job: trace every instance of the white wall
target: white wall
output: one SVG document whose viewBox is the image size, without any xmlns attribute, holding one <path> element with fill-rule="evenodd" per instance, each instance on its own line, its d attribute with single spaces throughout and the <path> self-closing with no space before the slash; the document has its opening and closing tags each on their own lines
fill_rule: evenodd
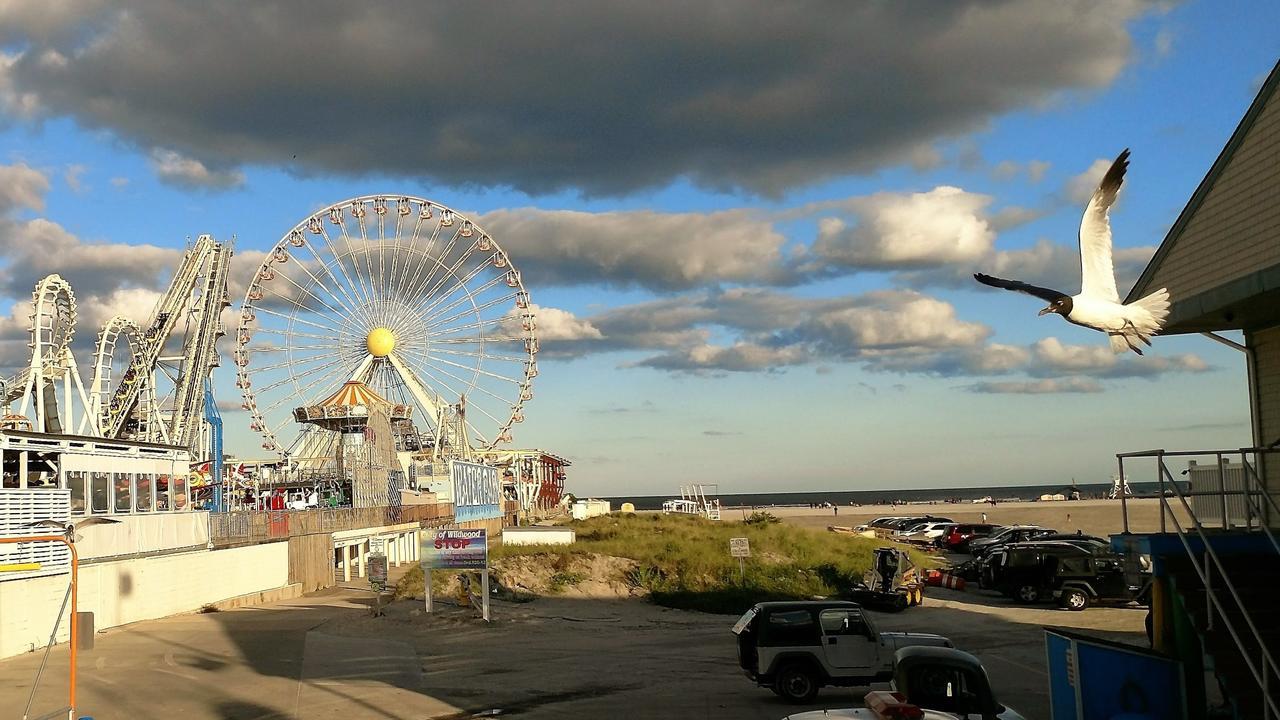
<svg viewBox="0 0 1280 720">
<path fill-rule="evenodd" d="M 573 544 L 576 539 L 575 529 L 562 527 L 533 527 L 509 527 L 502 530 L 502 544 L 517 545 L 566 545 Z"/>
<path fill-rule="evenodd" d="M 207 546 L 210 538 L 208 512 L 198 512 L 121 514 L 106 516 L 116 520 L 118 524 L 96 525 L 81 531 L 81 539 L 77 541 L 76 548 L 82 561 L 89 559 L 158 552 L 176 549 Z"/>
<path fill-rule="evenodd" d="M 278 542 L 233 549 L 196 552 L 85 565 L 80 568 L 78 610 L 94 612 L 96 629 L 197 610 L 203 605 L 233 597 L 288 585 L 288 542 Z M 68 574 L 0 583 L 0 659 L 45 646 L 69 581 Z M 59 642 L 68 640 L 69 626 L 64 618 L 58 637 Z"/>
</svg>

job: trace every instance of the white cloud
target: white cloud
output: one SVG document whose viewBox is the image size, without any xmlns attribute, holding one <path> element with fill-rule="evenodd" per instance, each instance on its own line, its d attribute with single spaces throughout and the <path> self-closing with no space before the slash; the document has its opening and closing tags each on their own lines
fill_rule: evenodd
<svg viewBox="0 0 1280 720">
<path fill-rule="evenodd" d="M 1044 177 L 1051 165 L 1048 161 L 1033 160 L 1028 163 L 1027 169 L 1029 180 L 1033 183 L 1039 183 Z"/>
<path fill-rule="evenodd" d="M 741 209 L 706 213 L 663 213 L 648 211 L 590 213 L 527 208 L 489 212 L 478 220 L 519 262 L 525 277 L 539 285 L 605 285 L 638 286 L 659 289 L 683 289 L 725 282 L 768 283 L 786 280 L 782 251 L 786 238 L 758 213 Z"/>
<path fill-rule="evenodd" d="M 83 176 L 88 170 L 87 166 L 80 164 L 73 164 L 66 167 L 64 174 L 64 180 L 70 189 L 79 195 L 89 189 L 83 184 Z"/>
<path fill-rule="evenodd" d="M 540 341 L 547 342 L 602 339 L 603 335 L 599 329 L 592 325 L 590 321 L 578 318 L 572 313 L 562 309 L 531 304 L 530 311 L 535 315 L 537 326 L 537 334 Z"/>
<path fill-rule="evenodd" d="M 130 183 L 129 178 L 121 176 L 111 177 L 109 182 L 114 188 L 121 189 L 127 187 Z"/>
<path fill-rule="evenodd" d="M 199 160 L 165 149 L 154 149 L 150 157 L 150 164 L 158 179 L 167 184 L 189 189 L 198 189 L 219 191 L 234 189 L 242 186 L 245 181 L 244 173 L 235 169 L 211 169 Z"/>
<path fill-rule="evenodd" d="M 7 214 L 16 209 L 44 210 L 44 196 L 50 188 L 48 178 L 41 172 L 22 163 L 10 165 L 0 165 L 0 214 Z"/>
<path fill-rule="evenodd" d="M 954 187 L 942 186 L 928 192 L 904 194 L 883 193 L 849 200 L 847 204 L 854 216 L 851 222 L 838 217 L 826 217 L 821 220 L 814 250 L 816 256 L 831 264 L 862 268 L 912 268 L 971 261 L 990 252 L 995 236 L 984 211 L 992 200 L 989 196 L 971 193 Z"/>
<path fill-rule="evenodd" d="M 1113 163 L 1113 159 L 1099 158 L 1092 162 L 1088 169 L 1081 173 L 1070 178 L 1064 188 L 1064 195 L 1069 201 L 1083 208 L 1088 202 L 1097 188 L 1102 178 Z"/>
<path fill-rule="evenodd" d="M 1099 393 L 1104 391 L 1103 386 L 1095 380 L 1086 378 L 1072 377 L 1060 379 L 1046 379 L 1031 381 L 980 382 L 967 387 L 971 392 L 1001 394 L 1035 394 Z"/>
</svg>

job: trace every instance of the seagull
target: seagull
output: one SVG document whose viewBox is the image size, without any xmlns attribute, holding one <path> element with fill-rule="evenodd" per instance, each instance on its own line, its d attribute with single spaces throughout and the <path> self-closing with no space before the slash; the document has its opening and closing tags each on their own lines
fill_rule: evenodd
<svg viewBox="0 0 1280 720">
<path fill-rule="evenodd" d="M 1079 231 L 1079 242 L 1081 258 L 1081 293 L 1072 296 L 1060 291 L 1033 285 L 1020 281 L 1003 279 L 979 273 L 974 275 L 975 280 L 985 285 L 1028 294 L 1051 303 L 1039 312 L 1040 316 L 1052 313 L 1061 315 L 1069 322 L 1108 334 L 1112 350 L 1118 354 L 1130 350 L 1142 356 L 1141 343 L 1151 345 L 1149 338 L 1160 331 L 1168 314 L 1169 295 L 1165 287 L 1131 303 L 1121 304 L 1116 287 L 1112 254 L 1112 236 L 1109 220 L 1109 210 L 1115 202 L 1128 166 L 1129 150 L 1125 149 L 1116 159 L 1105 174 L 1086 207 Z"/>
<path fill-rule="evenodd" d="M 99 516 L 95 516 L 74 522 L 61 522 L 54 520 L 43 520 L 24 524 L 22 527 L 29 528 L 45 528 L 58 530 L 65 535 L 69 542 L 73 543 L 84 538 L 75 531 L 83 528 L 103 524 L 119 524 L 119 520 Z"/>
</svg>

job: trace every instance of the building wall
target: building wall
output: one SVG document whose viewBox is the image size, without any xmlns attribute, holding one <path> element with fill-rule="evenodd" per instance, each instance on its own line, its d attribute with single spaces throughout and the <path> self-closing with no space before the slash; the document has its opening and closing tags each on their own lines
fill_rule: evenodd
<svg viewBox="0 0 1280 720">
<path fill-rule="evenodd" d="M 278 588 L 289 584 L 289 554 L 287 541 L 225 550 L 196 552 L 91 564 L 80 567 L 78 601 L 80 612 L 93 612 L 95 627 L 99 629 L 201 609 L 206 604 L 246 594 Z M 0 658 L 44 647 L 68 586 L 68 575 L 0 583 Z M 69 626 L 64 619 L 57 641 L 68 640 Z"/>
<path fill-rule="evenodd" d="M 1253 383 L 1254 401 L 1257 414 L 1258 444 L 1264 447 L 1280 440 L 1280 327 L 1274 327 L 1263 331 L 1250 333 L 1246 337 L 1246 342 L 1253 352 Z M 1280 505 L 1280 453 L 1264 454 L 1262 477 L 1272 495 Z M 1271 518 L 1271 524 L 1280 523 L 1280 518 Z"/>
<path fill-rule="evenodd" d="M 1260 269 L 1280 264 L 1280 93 L 1274 93 L 1193 216 L 1143 291 L 1149 292 L 1166 286 L 1175 302 L 1247 275 Z"/>
</svg>

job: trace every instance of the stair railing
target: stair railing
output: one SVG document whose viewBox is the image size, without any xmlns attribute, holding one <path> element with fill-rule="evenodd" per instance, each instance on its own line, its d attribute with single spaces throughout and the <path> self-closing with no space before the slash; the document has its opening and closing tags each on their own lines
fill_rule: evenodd
<svg viewBox="0 0 1280 720">
<path fill-rule="evenodd" d="M 1166 508 L 1194 570 L 1206 589 L 1206 595 L 1211 613 L 1216 610 L 1262 693 L 1265 720 L 1280 718 L 1280 707 L 1269 691 L 1273 674 L 1280 680 L 1280 671 L 1266 644 L 1217 553 L 1213 548 L 1203 526 L 1186 497 L 1169 471 L 1165 461 L 1165 453 L 1159 452 L 1157 458 L 1160 490 L 1162 532 Z M 1212 575 L 1214 568 L 1219 572 L 1220 583 L 1228 592 L 1239 609 L 1246 626 L 1260 650 L 1258 662 L 1255 663 L 1234 624 L 1226 612 L 1218 593 L 1213 590 Z M 1169 506 L 1165 486 L 1166 482 L 1185 510 L 1194 530 L 1204 547 L 1204 562 L 1197 559 L 1198 553 L 1192 548 L 1187 531 Z"/>
</svg>

